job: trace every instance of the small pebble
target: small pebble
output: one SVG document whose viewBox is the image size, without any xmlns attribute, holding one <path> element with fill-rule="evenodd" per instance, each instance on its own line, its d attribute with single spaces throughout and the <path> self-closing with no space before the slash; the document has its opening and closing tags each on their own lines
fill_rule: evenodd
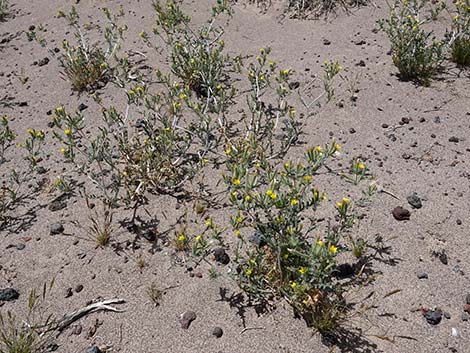
<svg viewBox="0 0 470 353">
<path fill-rule="evenodd" d="M 181 315 L 179 321 L 183 329 L 188 329 L 192 321 L 194 321 L 197 317 L 196 313 L 192 311 L 187 311 L 182 314 Z"/>
<path fill-rule="evenodd" d="M 428 279 L 428 274 L 426 272 L 422 272 L 420 273 L 416 276 L 420 279 Z"/>
<path fill-rule="evenodd" d="M 75 292 L 78 293 L 79 293 L 83 290 L 84 286 L 80 284 L 78 284 L 75 288 Z"/>
<path fill-rule="evenodd" d="M 395 207 L 392 211 L 392 214 L 395 219 L 399 221 L 408 220 L 410 219 L 410 212 L 406 209 L 402 207 L 398 206 L 399 207 Z"/>
<path fill-rule="evenodd" d="M 222 328 L 218 327 L 214 327 L 212 331 L 212 335 L 218 338 L 219 338 L 223 335 L 223 331 Z"/>
<path fill-rule="evenodd" d="M 52 223 L 50 227 L 50 233 L 51 235 L 55 235 L 60 234 L 64 232 L 64 228 L 62 224 L 60 223 Z"/>
<path fill-rule="evenodd" d="M 16 289 L 12 288 L 6 288 L 4 289 L 0 289 L 0 301 L 10 301 L 15 300 L 19 298 L 19 293 Z"/>
</svg>

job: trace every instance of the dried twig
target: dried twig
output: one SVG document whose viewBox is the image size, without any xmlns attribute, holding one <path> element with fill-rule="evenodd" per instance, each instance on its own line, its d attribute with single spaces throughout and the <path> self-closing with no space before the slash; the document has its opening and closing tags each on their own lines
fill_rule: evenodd
<svg viewBox="0 0 470 353">
<path fill-rule="evenodd" d="M 71 325 L 72 323 L 89 314 L 100 311 L 124 312 L 125 311 L 117 309 L 110 304 L 121 304 L 125 303 L 125 299 L 111 299 L 109 300 L 104 300 L 99 302 L 93 303 L 85 307 L 66 315 L 55 324 L 49 331 L 54 330 L 61 332 L 67 327 Z"/>
</svg>

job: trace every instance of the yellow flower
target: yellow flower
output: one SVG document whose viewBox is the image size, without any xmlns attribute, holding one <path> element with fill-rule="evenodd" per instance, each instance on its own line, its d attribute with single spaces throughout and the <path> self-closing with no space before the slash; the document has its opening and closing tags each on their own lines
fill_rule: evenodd
<svg viewBox="0 0 470 353">
<path fill-rule="evenodd" d="M 327 197 L 325 193 L 322 193 L 321 199 L 323 200 L 323 201 L 327 199 Z"/>
<path fill-rule="evenodd" d="M 266 195 L 271 196 L 273 193 L 273 191 L 269 189 L 266 191 Z"/>
<path fill-rule="evenodd" d="M 359 170 L 364 170 L 366 168 L 364 164 L 363 163 L 359 163 L 357 167 L 358 167 Z"/>
<path fill-rule="evenodd" d="M 252 269 L 247 269 L 245 272 L 247 276 L 250 276 L 252 273 Z"/>
<path fill-rule="evenodd" d="M 304 266 L 303 266 L 299 268 L 299 272 L 302 274 L 305 274 L 307 272 L 307 268 Z"/>
<path fill-rule="evenodd" d="M 318 239 L 316 244 L 319 246 L 323 246 L 324 244 L 324 242 L 323 241 L 319 239 L 319 241 Z"/>
<path fill-rule="evenodd" d="M 195 240 L 198 242 L 200 242 L 202 239 L 202 234 L 200 234 L 196 236 Z"/>
<path fill-rule="evenodd" d="M 288 259 L 289 256 L 288 253 L 286 253 L 282 256 L 284 260 Z"/>
<path fill-rule="evenodd" d="M 285 220 L 284 219 L 283 217 L 277 217 L 276 220 L 276 222 L 281 223 Z"/>
<path fill-rule="evenodd" d="M 277 198 L 277 194 L 276 193 L 272 193 L 270 196 L 271 199 L 275 200 Z"/>
<path fill-rule="evenodd" d="M 322 150 L 323 150 L 321 146 L 317 146 L 316 149 L 317 152 L 322 152 Z"/>
<path fill-rule="evenodd" d="M 141 31 L 139 34 L 139 37 L 144 38 L 145 36 L 145 32 Z"/>
<path fill-rule="evenodd" d="M 181 93 L 179 97 L 181 98 L 179 99 L 185 100 L 183 99 L 187 98 L 186 94 L 182 93 Z"/>
<path fill-rule="evenodd" d="M 65 148 L 61 148 L 61 150 L 60 150 L 62 154 L 65 154 L 66 153 L 66 149 Z"/>
<path fill-rule="evenodd" d="M 242 232 L 238 229 L 236 230 L 235 231 L 235 235 L 238 237 L 240 237 L 241 233 Z"/>
<path fill-rule="evenodd" d="M 340 150 L 341 148 L 341 146 L 335 142 L 333 146 L 336 151 Z"/>
<path fill-rule="evenodd" d="M 228 149 L 225 151 L 226 155 L 230 155 L 232 151 L 230 150 L 232 149 Z"/>
<path fill-rule="evenodd" d="M 256 168 L 260 168 L 261 166 L 261 164 L 260 163 L 256 163 L 255 166 Z"/>
<path fill-rule="evenodd" d="M 329 250 L 331 253 L 336 254 L 337 252 L 337 247 L 333 246 L 335 245 L 330 245 Z"/>
<path fill-rule="evenodd" d="M 64 111 L 63 107 L 58 107 L 55 109 L 57 113 L 60 113 Z"/>
<path fill-rule="evenodd" d="M 291 288 L 295 290 L 297 287 L 298 286 L 296 282 L 292 282 L 290 286 L 293 287 Z"/>
<path fill-rule="evenodd" d="M 233 182 L 234 185 L 240 185 L 241 183 L 240 179 L 234 179 Z"/>
<path fill-rule="evenodd" d="M 221 90 L 222 89 L 222 85 L 220 84 L 219 83 L 216 87 L 217 90 Z"/>
<path fill-rule="evenodd" d="M 349 204 L 350 202 L 350 200 L 348 198 L 344 197 L 343 196 L 342 201 L 344 204 Z"/>
<path fill-rule="evenodd" d="M 312 180 L 312 176 L 310 175 L 308 175 L 304 177 L 304 180 L 308 182 L 310 182 Z"/>
<path fill-rule="evenodd" d="M 209 218 L 205 221 L 205 225 L 209 227 L 213 226 L 212 225 L 212 220 L 213 219 Z"/>
<path fill-rule="evenodd" d="M 30 129 L 27 129 L 27 133 L 32 134 L 34 133 L 34 130 Z"/>
<path fill-rule="evenodd" d="M 68 128 L 67 127 L 64 131 L 65 135 L 69 136 L 71 134 L 71 130 Z"/>
<path fill-rule="evenodd" d="M 184 242 L 186 238 L 187 237 L 183 234 L 180 234 L 177 239 L 178 239 L 179 242 Z"/>
<path fill-rule="evenodd" d="M 285 75 L 288 75 L 290 71 L 289 69 L 286 69 L 281 72 Z"/>
<path fill-rule="evenodd" d="M 246 202 L 250 202 L 251 201 L 251 197 L 248 195 L 246 195 L 244 199 L 245 199 Z"/>
<path fill-rule="evenodd" d="M 239 216 L 239 217 L 236 218 L 236 222 L 238 223 L 242 223 L 243 222 L 243 218 Z"/>
<path fill-rule="evenodd" d="M 337 205 L 338 208 L 342 208 L 343 207 L 343 203 L 342 202 L 338 202 Z"/>
<path fill-rule="evenodd" d="M 296 199 L 292 199 L 290 203 L 291 203 L 292 206 L 294 206 L 298 204 L 300 202 Z"/>
</svg>

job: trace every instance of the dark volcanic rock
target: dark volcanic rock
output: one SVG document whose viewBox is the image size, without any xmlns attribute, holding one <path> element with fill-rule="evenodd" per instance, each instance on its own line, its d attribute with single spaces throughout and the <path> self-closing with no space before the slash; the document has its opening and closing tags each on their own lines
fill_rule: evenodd
<svg viewBox="0 0 470 353">
<path fill-rule="evenodd" d="M 408 220 L 410 219 L 410 212 L 406 209 L 402 207 L 398 206 L 393 209 L 392 214 L 395 219 L 399 221 Z"/>
<path fill-rule="evenodd" d="M 224 249 L 219 247 L 213 250 L 215 260 L 220 263 L 225 265 L 229 263 L 230 262 L 230 258 L 229 256 Z"/>
<path fill-rule="evenodd" d="M 15 300 L 19 298 L 19 293 L 16 289 L 12 288 L 6 288 L 4 289 L 0 289 L 0 301 L 10 301 Z"/>
<path fill-rule="evenodd" d="M 63 225 L 60 223 L 52 223 L 50 227 L 50 233 L 51 235 L 55 235 L 63 233 L 64 229 Z"/>
<path fill-rule="evenodd" d="M 407 197 L 408 204 L 409 203 L 413 208 L 417 209 L 420 209 L 422 206 L 422 202 L 418 195 L 415 193 L 412 194 Z"/>
<path fill-rule="evenodd" d="M 436 325 L 440 323 L 443 315 L 441 310 L 439 309 L 435 309 L 437 310 L 427 310 L 423 312 L 423 314 L 427 322 L 432 325 Z"/>
<path fill-rule="evenodd" d="M 214 327 L 212 331 L 212 335 L 218 338 L 219 338 L 223 335 L 223 331 L 222 328 L 218 327 Z"/>
</svg>

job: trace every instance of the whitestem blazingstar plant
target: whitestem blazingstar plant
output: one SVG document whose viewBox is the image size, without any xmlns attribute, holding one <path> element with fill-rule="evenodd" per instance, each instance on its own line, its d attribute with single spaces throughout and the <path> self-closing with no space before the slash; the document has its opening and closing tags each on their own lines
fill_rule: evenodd
<svg viewBox="0 0 470 353">
<path fill-rule="evenodd" d="M 454 9 L 450 13 L 452 17 L 452 23 L 450 31 L 448 31 L 446 35 L 448 39 L 451 50 L 451 59 L 456 63 L 463 66 L 470 66 L 470 0 L 463 0 L 454 2 Z"/>
<path fill-rule="evenodd" d="M 120 83 L 121 79 L 118 73 L 118 67 L 121 66 L 125 67 L 127 63 L 126 59 L 121 59 L 117 57 L 117 53 L 120 49 L 123 35 L 127 28 L 126 26 L 119 26 L 117 23 L 119 17 L 123 15 L 122 9 L 120 15 L 115 15 L 105 8 L 103 10 L 108 22 L 104 28 L 104 36 L 106 45 L 103 48 L 95 44 L 90 44 L 88 39 L 79 22 L 80 18 L 74 6 L 67 15 L 62 11 L 58 11 L 58 17 L 65 17 L 69 25 L 74 31 L 76 44 L 72 44 L 66 39 L 62 43 L 63 52 L 59 54 L 58 59 L 63 71 L 63 76 L 70 81 L 74 90 L 78 91 L 93 90 L 111 80 Z M 122 71 L 126 72 L 126 68 Z"/>
<path fill-rule="evenodd" d="M 334 229 L 329 227 L 322 233 L 318 232 L 318 224 L 314 214 L 316 210 L 326 198 L 325 194 L 317 189 L 313 184 L 316 173 L 340 148 L 339 144 L 333 143 L 322 147 L 309 148 L 304 162 L 286 162 L 279 168 L 267 162 L 253 165 L 231 163 L 229 156 L 227 166 L 230 173 L 224 177 L 229 193 L 229 198 L 236 211 L 231 218 L 232 231 L 239 241 L 236 253 L 236 279 L 241 288 L 253 297 L 266 302 L 274 298 L 285 298 L 299 314 L 304 315 L 310 323 L 320 330 L 327 329 L 323 326 L 324 314 L 341 301 L 341 289 L 333 278 L 336 267 L 336 257 L 343 247 L 340 243 L 342 234 L 352 227 L 354 218 L 350 211 L 351 201 L 346 197 L 336 204 L 338 224 Z"/>
<path fill-rule="evenodd" d="M 405 80 L 415 80 L 428 86 L 430 80 L 436 73 L 444 59 L 446 46 L 444 42 L 436 40 L 433 32 L 423 29 L 423 26 L 428 20 L 420 18 L 420 12 L 427 1 L 417 0 L 396 0 L 391 7 L 389 19 L 379 21 L 379 24 L 383 31 L 387 34 L 390 41 L 393 62 L 399 71 L 400 77 Z"/>
<path fill-rule="evenodd" d="M 12 130 L 9 125 L 9 121 L 7 116 L 4 116 L 0 121 L 0 163 L 1 165 L 4 161 L 5 151 L 10 147 L 11 147 L 14 140 L 16 136 L 14 132 Z"/>
</svg>

